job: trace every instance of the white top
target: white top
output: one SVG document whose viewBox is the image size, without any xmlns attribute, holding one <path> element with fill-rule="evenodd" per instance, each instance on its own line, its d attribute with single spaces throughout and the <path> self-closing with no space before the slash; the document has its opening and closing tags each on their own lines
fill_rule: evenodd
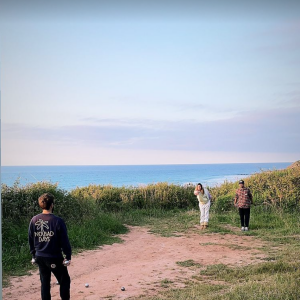
<svg viewBox="0 0 300 300">
<path fill-rule="evenodd" d="M 202 204 L 205 204 L 209 202 L 211 198 L 211 196 L 209 192 L 205 187 L 204 189 L 204 193 L 203 195 L 200 191 L 197 196 L 198 201 Z"/>
</svg>

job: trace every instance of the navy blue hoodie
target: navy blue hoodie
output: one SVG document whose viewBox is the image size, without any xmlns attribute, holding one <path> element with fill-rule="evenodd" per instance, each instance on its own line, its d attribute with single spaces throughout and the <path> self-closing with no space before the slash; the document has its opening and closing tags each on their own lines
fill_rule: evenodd
<svg viewBox="0 0 300 300">
<path fill-rule="evenodd" d="M 67 260 L 70 260 L 72 251 L 67 233 L 67 229 L 65 223 L 62 219 L 58 217 L 53 214 L 45 214 L 41 213 L 33 217 L 29 225 L 28 237 L 29 237 L 30 252 L 33 257 L 37 256 L 53 258 L 63 258 L 62 251 L 65 255 Z"/>
</svg>

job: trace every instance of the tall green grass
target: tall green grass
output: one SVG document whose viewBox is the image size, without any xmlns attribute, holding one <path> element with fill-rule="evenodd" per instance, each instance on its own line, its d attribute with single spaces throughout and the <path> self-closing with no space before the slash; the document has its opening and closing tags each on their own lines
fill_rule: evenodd
<svg viewBox="0 0 300 300">
<path fill-rule="evenodd" d="M 110 185 L 90 185 L 86 187 L 73 189 L 70 193 L 75 199 L 84 199 L 88 201 L 93 201 L 102 209 L 109 211 L 118 211 L 126 209 L 162 209 L 185 208 L 195 207 L 196 202 L 193 193 L 194 187 L 183 187 L 178 185 L 170 184 L 162 182 L 163 183 L 152 184 L 140 187 L 114 187 Z"/>
<path fill-rule="evenodd" d="M 76 198 L 64 190 L 60 189 L 57 185 L 44 182 L 37 183 L 21 187 L 17 183 L 12 187 L 2 185 L 2 209 L 3 213 L 2 218 L 2 263 L 4 276 L 11 275 L 22 274 L 31 268 L 28 240 L 28 228 L 31 218 L 42 211 L 38 205 L 38 197 L 45 192 L 51 192 L 55 197 L 55 213 L 63 218 L 66 223 L 71 244 L 74 253 L 86 249 L 91 249 L 97 246 L 106 243 L 106 245 L 120 240 L 114 235 L 127 232 L 127 228 L 113 215 L 99 211 L 95 202 L 85 199 Z"/>
<path fill-rule="evenodd" d="M 255 204 L 267 207 L 279 208 L 291 211 L 298 209 L 299 211 L 300 191 L 300 164 L 295 163 L 295 167 L 281 170 L 266 171 L 255 174 L 244 179 L 246 186 L 250 188 L 253 195 L 254 201 Z M 231 182 L 225 181 L 224 183 L 218 186 L 211 188 L 210 191 L 215 200 L 216 208 L 219 212 L 229 210 L 233 208 L 233 199 L 235 196 L 235 191 L 238 187 L 238 182 Z"/>
</svg>

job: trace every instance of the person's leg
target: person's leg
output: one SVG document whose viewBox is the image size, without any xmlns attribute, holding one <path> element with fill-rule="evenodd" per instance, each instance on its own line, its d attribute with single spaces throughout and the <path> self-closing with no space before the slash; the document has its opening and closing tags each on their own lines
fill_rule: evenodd
<svg viewBox="0 0 300 300">
<path fill-rule="evenodd" d="M 203 206 L 205 206 L 204 211 L 204 224 L 205 228 L 208 226 L 209 218 L 210 202 L 207 203 Z"/>
<path fill-rule="evenodd" d="M 245 213 L 245 227 L 249 228 L 247 227 L 249 227 L 250 215 L 250 208 L 246 208 L 248 209 L 244 209 Z"/>
<path fill-rule="evenodd" d="M 61 277 L 60 294 L 62 300 L 69 300 L 70 298 L 70 284 L 71 282 L 70 277 L 68 272 L 67 267 L 63 267 L 65 268 L 63 272 L 62 273 Z"/>
<path fill-rule="evenodd" d="M 41 296 L 42 300 L 51 300 L 50 286 L 51 276 L 51 271 L 49 267 L 47 262 L 47 258 L 40 257 L 36 257 L 36 263 L 38 264 L 39 268 L 40 277 L 41 285 Z"/>
<path fill-rule="evenodd" d="M 204 219 L 205 221 L 204 214 L 204 205 L 199 203 L 200 215 L 200 222 L 201 228 L 201 230 L 203 225 L 204 227 Z"/>
<path fill-rule="evenodd" d="M 60 285 L 60 295 L 62 300 L 69 300 L 70 298 L 70 277 L 68 273 L 67 267 L 63 265 L 63 259 L 57 259 L 55 265 L 57 266 L 54 268 L 52 268 L 52 271 Z"/>
<path fill-rule="evenodd" d="M 239 213 L 240 217 L 241 227 L 244 227 L 245 226 L 244 213 L 244 209 L 243 208 L 239 208 Z"/>
</svg>

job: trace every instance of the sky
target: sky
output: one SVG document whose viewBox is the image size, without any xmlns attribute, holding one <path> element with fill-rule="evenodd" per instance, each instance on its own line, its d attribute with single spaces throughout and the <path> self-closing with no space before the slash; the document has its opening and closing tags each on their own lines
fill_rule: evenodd
<svg viewBox="0 0 300 300">
<path fill-rule="evenodd" d="M 297 0 L 277 1 L 212 1 L 206 2 L 188 0 L 184 1 L 39 1 L 3 0 L 0 5 L 1 47 L 0 53 L 1 75 L 1 164 L 5 166 L 48 165 L 107 165 L 176 164 L 278 162 L 293 162 L 300 159 L 300 4 Z"/>
</svg>

